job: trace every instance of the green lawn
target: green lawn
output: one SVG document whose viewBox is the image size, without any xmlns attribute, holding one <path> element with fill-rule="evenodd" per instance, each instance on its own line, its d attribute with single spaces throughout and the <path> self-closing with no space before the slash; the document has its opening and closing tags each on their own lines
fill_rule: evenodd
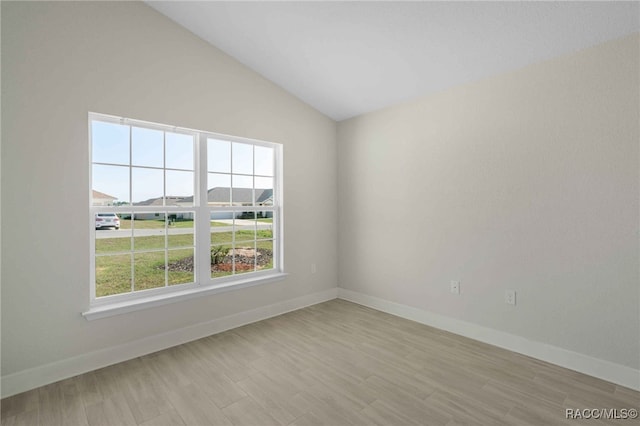
<svg viewBox="0 0 640 426">
<path fill-rule="evenodd" d="M 211 221 L 211 226 L 214 227 L 219 227 L 232 226 L 232 224 L 223 222 L 215 221 Z M 263 223 L 273 223 L 273 219 L 271 218 L 258 218 L 257 221 Z"/>
<path fill-rule="evenodd" d="M 96 239 L 96 253 L 100 254 L 127 251 L 131 250 L 131 238 L 126 237 L 122 238 L 114 238 Z M 133 246 L 134 250 L 142 250 L 163 249 L 165 246 L 165 235 L 152 236 L 133 237 Z M 193 247 L 193 234 L 181 234 L 177 235 L 168 235 L 168 248 Z"/>
<path fill-rule="evenodd" d="M 155 219 L 141 220 L 138 219 L 133 221 L 134 228 L 139 229 L 162 229 L 165 227 L 165 223 L 164 219 L 154 220 Z M 169 229 L 174 228 L 193 228 L 193 220 L 185 220 L 179 219 L 174 222 L 169 224 Z M 131 229 L 131 219 L 120 219 L 120 225 L 121 229 Z"/>
<path fill-rule="evenodd" d="M 258 230 L 255 234 L 253 230 L 241 230 L 235 232 L 235 241 L 246 241 L 256 239 L 273 239 L 273 232 L 270 230 Z M 233 233 L 230 231 L 226 232 L 211 232 L 211 244 L 213 245 L 230 244 L 233 239 Z M 260 244 L 260 241 L 257 243 Z"/>
<path fill-rule="evenodd" d="M 131 254 L 126 255 L 104 256 L 96 257 L 96 297 L 124 293 L 131 291 Z M 141 290 L 165 286 L 164 251 L 160 252 L 134 253 L 133 257 L 135 262 L 134 273 L 135 278 L 134 289 Z M 193 282 L 193 272 L 185 271 L 167 271 L 168 284 L 172 285 Z M 168 250 L 168 259 L 170 263 L 193 256 L 193 249 Z"/>
<path fill-rule="evenodd" d="M 120 252 L 131 250 L 131 238 L 125 237 L 119 238 L 106 238 L 96 239 L 96 253 L 101 254 Z M 145 250 L 160 249 L 164 248 L 164 235 L 133 237 L 133 250 Z M 259 230 L 255 233 L 251 230 L 241 230 L 235 232 L 235 241 L 247 241 L 256 239 L 261 240 L 271 240 L 274 233 L 270 230 Z M 193 234 L 168 235 L 168 248 L 193 247 Z M 225 232 L 211 232 L 211 245 L 230 245 L 233 238 L 232 230 Z M 258 248 L 264 248 L 264 241 L 258 241 Z"/>
<path fill-rule="evenodd" d="M 211 221 L 211 227 L 225 227 L 232 226 L 232 225 L 227 223 L 215 221 Z"/>
<path fill-rule="evenodd" d="M 96 257 L 96 297 L 131 292 L 132 260 L 134 265 L 134 290 L 141 290 L 165 286 L 164 252 L 165 242 L 165 235 L 134 237 L 133 242 L 133 250 L 159 250 L 155 252 L 125 254 L 114 254 Z M 253 248 L 273 250 L 273 232 L 269 230 L 241 230 L 235 232 L 236 248 Z M 168 235 L 168 259 L 169 263 L 180 261 L 193 256 L 193 234 L 180 234 L 178 235 Z M 96 254 L 105 254 L 131 251 L 132 245 L 132 238 L 128 237 L 96 239 Z M 168 270 L 166 279 L 169 285 L 194 282 L 193 272 L 185 271 L 174 271 Z M 231 248 L 233 236 L 232 231 L 211 233 L 211 246 L 220 245 Z M 232 274 L 232 272 L 216 271 L 211 273 L 213 278 Z M 272 259 L 268 264 L 260 268 L 267 269 L 273 268 Z M 158 221 L 141 221 L 146 224 Z M 237 274 L 253 271 L 236 271 Z M 138 229 L 138 220 L 134 225 Z M 162 225 L 156 228 L 161 229 Z"/>
</svg>

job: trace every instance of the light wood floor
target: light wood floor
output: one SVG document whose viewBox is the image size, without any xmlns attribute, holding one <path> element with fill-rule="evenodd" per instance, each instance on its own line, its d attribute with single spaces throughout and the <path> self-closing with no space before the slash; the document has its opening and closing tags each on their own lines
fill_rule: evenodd
<svg viewBox="0 0 640 426">
<path fill-rule="evenodd" d="M 334 300 L 82 375 L 2 400 L 2 425 L 146 425 L 429 425 L 451 425 L 466 424 L 493 425 L 614 424 L 600 420 L 565 420 L 565 408 L 639 408 L 640 393 L 597 379 L 341 300 Z M 640 424 L 632 420 L 617 420 L 617 424 Z"/>
</svg>

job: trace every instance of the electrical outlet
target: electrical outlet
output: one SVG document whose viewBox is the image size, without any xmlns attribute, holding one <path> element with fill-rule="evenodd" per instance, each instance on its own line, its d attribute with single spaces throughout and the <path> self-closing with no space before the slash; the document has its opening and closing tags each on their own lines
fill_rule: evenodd
<svg viewBox="0 0 640 426">
<path fill-rule="evenodd" d="M 311 266 L 311 274 L 315 274 L 317 272 L 317 268 L 315 263 L 312 263 Z"/>
<path fill-rule="evenodd" d="M 460 281 L 451 281 L 450 284 L 450 289 L 451 293 L 456 294 L 460 294 Z"/>
<path fill-rule="evenodd" d="M 505 293 L 505 303 L 512 305 L 516 305 L 516 291 L 514 290 L 506 290 Z"/>
</svg>

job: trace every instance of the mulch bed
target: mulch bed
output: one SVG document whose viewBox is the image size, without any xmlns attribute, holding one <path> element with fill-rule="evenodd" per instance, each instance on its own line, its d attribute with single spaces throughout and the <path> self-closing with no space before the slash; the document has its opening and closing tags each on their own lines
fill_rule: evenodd
<svg viewBox="0 0 640 426">
<path fill-rule="evenodd" d="M 272 250 L 264 249 L 252 250 L 254 249 L 239 249 L 235 261 L 235 270 L 240 271 L 253 270 L 254 260 L 253 252 L 255 251 L 257 264 L 258 268 L 267 264 L 272 260 L 273 256 Z M 172 262 L 167 265 L 168 271 L 193 272 L 194 268 L 194 260 L 192 255 L 178 261 Z M 222 262 L 215 265 L 211 265 L 211 272 L 228 272 L 233 270 L 233 254 L 230 250 L 230 254 L 225 257 Z M 158 269 L 164 269 L 164 266 L 159 266 Z"/>
</svg>

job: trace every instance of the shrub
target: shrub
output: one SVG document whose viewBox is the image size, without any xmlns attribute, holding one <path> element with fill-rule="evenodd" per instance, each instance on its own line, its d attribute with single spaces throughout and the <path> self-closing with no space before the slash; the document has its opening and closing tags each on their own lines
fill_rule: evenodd
<svg viewBox="0 0 640 426">
<path fill-rule="evenodd" d="M 221 246 L 215 246 L 211 248 L 211 264 L 214 265 L 220 264 L 228 254 L 230 250 L 230 248 L 229 247 Z"/>
</svg>

